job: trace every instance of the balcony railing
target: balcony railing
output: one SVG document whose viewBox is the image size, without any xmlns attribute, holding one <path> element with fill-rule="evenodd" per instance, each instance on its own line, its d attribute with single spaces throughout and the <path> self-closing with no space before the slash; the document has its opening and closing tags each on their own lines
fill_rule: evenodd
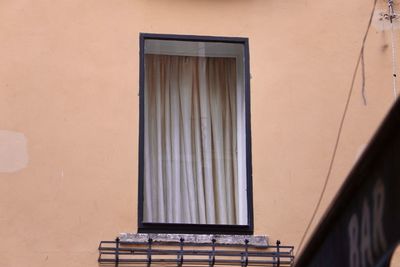
<svg viewBox="0 0 400 267">
<path fill-rule="evenodd" d="M 217 243 L 214 238 L 210 244 L 190 243 L 181 238 L 179 242 L 174 244 L 155 242 L 150 238 L 145 242 L 140 243 L 134 242 L 121 242 L 119 238 L 114 241 L 101 241 L 99 247 L 99 256 L 98 260 L 101 266 L 200 266 L 266 266 L 283 267 L 292 266 L 294 258 L 293 253 L 293 246 L 281 246 L 278 240 L 275 246 L 269 246 L 264 248 L 260 248 L 249 245 L 249 241 L 245 240 L 243 244 L 226 245 Z"/>
</svg>

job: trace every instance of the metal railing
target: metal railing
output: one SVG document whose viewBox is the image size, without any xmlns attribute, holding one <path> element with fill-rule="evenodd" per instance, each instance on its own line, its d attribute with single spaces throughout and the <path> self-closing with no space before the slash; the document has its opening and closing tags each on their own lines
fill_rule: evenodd
<svg viewBox="0 0 400 267">
<path fill-rule="evenodd" d="M 293 253 L 293 246 L 281 246 L 278 240 L 275 246 L 269 246 L 265 248 L 258 248 L 249 245 L 247 239 L 242 245 L 230 245 L 218 244 L 214 238 L 210 244 L 187 243 L 182 237 L 177 244 L 153 242 L 150 237 L 146 243 L 137 243 L 121 242 L 118 237 L 115 241 L 101 241 L 99 245 L 99 256 L 98 261 L 101 266 L 200 266 L 244 266 L 286 267 L 292 266 L 294 258 Z"/>
</svg>

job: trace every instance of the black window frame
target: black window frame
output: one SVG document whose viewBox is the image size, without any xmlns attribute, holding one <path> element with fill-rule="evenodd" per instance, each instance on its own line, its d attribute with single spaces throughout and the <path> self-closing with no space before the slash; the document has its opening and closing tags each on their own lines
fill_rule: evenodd
<svg viewBox="0 0 400 267">
<path fill-rule="evenodd" d="M 243 37 L 223 37 L 209 36 L 187 35 L 164 34 L 140 33 L 139 40 L 140 51 L 139 62 L 140 69 L 139 80 L 139 159 L 138 200 L 138 233 L 174 233 L 197 234 L 224 234 L 247 235 L 252 235 L 254 231 L 253 206 L 252 173 L 251 132 L 250 99 L 249 40 Z M 162 223 L 147 223 L 143 222 L 144 184 L 144 140 L 145 136 L 144 129 L 144 108 L 145 102 L 144 95 L 145 68 L 144 70 L 145 40 L 158 40 L 186 41 L 199 42 L 214 42 L 242 44 L 244 47 L 244 66 L 245 98 L 246 152 L 247 210 L 248 212 L 247 225 L 200 224 Z"/>
</svg>

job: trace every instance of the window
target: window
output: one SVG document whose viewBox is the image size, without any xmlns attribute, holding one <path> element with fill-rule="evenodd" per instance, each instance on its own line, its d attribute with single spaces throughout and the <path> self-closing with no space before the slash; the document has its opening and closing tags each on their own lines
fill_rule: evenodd
<svg viewBox="0 0 400 267">
<path fill-rule="evenodd" d="M 140 126 L 139 177 L 139 232 L 216 233 L 252 234 L 253 226 L 251 167 L 249 76 L 248 41 L 244 38 L 209 37 L 172 35 L 140 34 Z"/>
</svg>

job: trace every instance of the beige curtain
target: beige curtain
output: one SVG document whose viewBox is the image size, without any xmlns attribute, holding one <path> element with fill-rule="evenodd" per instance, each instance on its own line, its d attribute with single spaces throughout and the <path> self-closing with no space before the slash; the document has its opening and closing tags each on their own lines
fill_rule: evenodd
<svg viewBox="0 0 400 267">
<path fill-rule="evenodd" d="M 244 183 L 239 181 L 238 172 L 238 163 L 237 149 L 238 133 L 236 62 L 235 58 L 222 58 L 179 56 L 155 55 L 147 54 L 145 58 L 145 137 L 144 222 L 171 223 L 230 224 L 239 224 L 246 221 L 247 212 L 240 211 L 246 201 L 244 192 L 245 188 L 237 188 Z"/>
</svg>

